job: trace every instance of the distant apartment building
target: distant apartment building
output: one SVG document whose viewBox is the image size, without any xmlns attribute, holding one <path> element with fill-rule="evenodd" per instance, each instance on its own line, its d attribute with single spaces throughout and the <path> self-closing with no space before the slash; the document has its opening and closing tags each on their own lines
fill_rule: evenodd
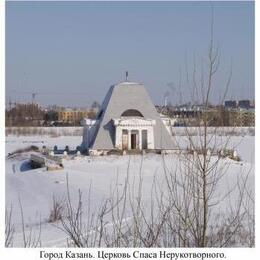
<svg viewBox="0 0 260 260">
<path fill-rule="evenodd" d="M 224 102 L 224 105 L 226 109 L 247 109 L 245 110 L 251 109 L 255 107 L 255 103 L 254 100 L 228 100 Z"/>
<path fill-rule="evenodd" d="M 225 101 L 225 105 L 224 103 L 225 107 L 226 108 L 236 108 L 237 106 L 237 101 L 233 100 L 229 100 Z"/>
<path fill-rule="evenodd" d="M 65 109 L 61 111 L 58 111 L 58 121 L 65 123 L 76 124 L 77 124 L 84 118 L 89 116 L 91 112 L 92 111 L 86 110 L 77 110 L 69 109 Z"/>
<path fill-rule="evenodd" d="M 225 101 L 224 106 L 226 111 L 225 114 L 225 125 L 232 126 L 254 126 L 255 124 L 255 109 L 254 111 L 255 105 L 255 101 L 253 100 L 248 100 L 244 99 L 246 100 L 237 100 L 239 101 L 233 100 L 229 100 Z"/>
<path fill-rule="evenodd" d="M 239 100 L 238 103 L 238 107 L 244 109 L 249 109 L 250 107 L 250 100 Z"/>
</svg>

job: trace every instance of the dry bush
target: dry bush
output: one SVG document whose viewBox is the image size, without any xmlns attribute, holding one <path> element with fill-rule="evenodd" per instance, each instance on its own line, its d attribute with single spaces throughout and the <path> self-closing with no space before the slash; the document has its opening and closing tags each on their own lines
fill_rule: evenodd
<svg viewBox="0 0 260 260">
<path fill-rule="evenodd" d="M 52 206 L 49 218 L 48 217 L 48 222 L 51 223 L 53 223 L 61 220 L 63 216 L 64 208 L 64 199 L 59 199 L 53 195 Z"/>
</svg>

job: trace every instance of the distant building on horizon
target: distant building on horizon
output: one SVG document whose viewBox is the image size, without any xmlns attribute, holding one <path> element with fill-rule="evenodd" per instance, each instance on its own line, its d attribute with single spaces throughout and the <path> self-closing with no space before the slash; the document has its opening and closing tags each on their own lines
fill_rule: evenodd
<svg viewBox="0 0 260 260">
<path fill-rule="evenodd" d="M 247 109 L 251 108 L 250 104 L 250 100 L 239 100 L 238 103 L 238 107 L 243 109 Z"/>
<path fill-rule="evenodd" d="M 76 124 L 80 124 L 80 123 L 83 118 L 87 118 L 91 117 L 92 118 L 95 113 L 94 111 L 90 109 L 86 110 L 73 109 L 69 108 L 64 108 L 66 109 L 60 110 L 58 112 L 58 121 L 65 123 Z"/>
<path fill-rule="evenodd" d="M 228 100 L 224 102 L 224 107 L 227 109 L 244 109 L 248 110 L 249 109 L 253 109 L 255 108 L 255 104 L 254 100 Z"/>
<path fill-rule="evenodd" d="M 224 102 L 225 109 L 226 108 L 231 108 L 235 109 L 237 106 L 237 101 L 233 100 L 228 100 Z"/>
</svg>

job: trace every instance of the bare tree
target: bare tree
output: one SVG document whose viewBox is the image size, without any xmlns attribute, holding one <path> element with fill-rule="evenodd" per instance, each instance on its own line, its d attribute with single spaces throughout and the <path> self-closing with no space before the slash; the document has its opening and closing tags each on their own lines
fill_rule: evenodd
<svg viewBox="0 0 260 260">
<path fill-rule="evenodd" d="M 234 244 L 239 241 L 231 243 L 231 239 L 236 239 L 240 228 L 247 213 L 241 208 L 248 196 L 245 192 L 247 188 L 248 174 L 245 178 L 241 172 L 234 186 L 221 195 L 217 193 L 217 189 L 221 184 L 223 177 L 229 174 L 230 161 L 225 160 L 219 154 L 228 147 L 231 137 L 227 137 L 218 143 L 217 133 L 221 131 L 220 127 L 215 127 L 209 131 L 210 120 L 211 120 L 209 111 L 210 99 L 213 89 L 213 85 L 215 75 L 218 70 L 220 59 L 219 48 L 215 47 L 213 36 L 213 14 L 212 14 L 210 42 L 209 46 L 206 70 L 204 64 L 201 65 L 199 80 L 197 80 L 197 67 L 194 62 L 192 86 L 195 91 L 195 95 L 202 104 L 202 111 L 201 116 L 197 119 L 202 123 L 197 128 L 197 134 L 194 135 L 188 127 L 185 127 L 188 148 L 186 153 L 180 155 L 180 162 L 175 171 L 168 170 L 165 162 L 164 166 L 165 177 L 168 189 L 168 201 L 170 201 L 172 206 L 171 216 L 169 226 L 172 232 L 177 232 L 178 244 L 175 246 L 194 246 L 198 247 L 213 246 L 229 246 Z M 226 200 L 235 192 L 237 192 L 235 200 L 237 202 L 235 206 L 230 207 L 230 212 L 226 212 L 227 217 L 222 216 L 219 228 L 213 224 L 215 216 L 213 212 Z M 226 96 L 231 79 L 232 71 L 231 69 L 221 99 L 222 104 Z M 221 233 L 225 234 L 221 241 L 213 238 Z M 181 146 L 176 139 L 176 144 L 183 150 Z M 253 214 L 249 215 L 253 218 Z"/>
</svg>

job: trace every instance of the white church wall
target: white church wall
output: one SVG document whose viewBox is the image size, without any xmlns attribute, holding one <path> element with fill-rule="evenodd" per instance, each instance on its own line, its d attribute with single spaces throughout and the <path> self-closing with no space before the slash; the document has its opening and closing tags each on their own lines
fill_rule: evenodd
<svg viewBox="0 0 260 260">
<path fill-rule="evenodd" d="M 142 149 L 142 130 L 146 130 L 147 132 L 147 148 L 150 149 L 154 149 L 154 135 L 153 126 L 126 126 L 118 126 L 116 127 L 115 136 L 115 148 L 120 150 L 123 149 L 122 145 L 122 141 L 123 135 L 122 137 L 123 130 L 127 130 L 128 132 L 128 148 L 130 151 L 131 147 L 131 131 L 138 131 L 138 148 L 141 149 Z"/>
<path fill-rule="evenodd" d="M 117 128 L 116 126 L 115 137 L 115 148 L 120 149 L 121 151 L 122 147 L 122 129 L 123 131 L 122 127 L 118 126 Z"/>
<path fill-rule="evenodd" d="M 123 149 L 123 130 L 127 131 L 128 150 L 132 149 L 131 148 L 131 135 L 132 131 L 136 131 L 138 132 L 137 149 L 143 149 L 142 144 L 142 130 L 146 130 L 147 132 L 147 148 L 150 149 L 154 149 L 154 130 L 155 120 L 146 119 L 133 117 L 134 118 L 127 118 L 113 119 L 115 128 L 116 128 L 115 133 L 115 148 L 120 150 Z"/>
<path fill-rule="evenodd" d="M 161 116 L 161 119 L 163 123 L 166 128 L 167 132 L 168 131 L 171 136 L 172 134 L 172 127 L 174 124 L 176 120 L 177 119 L 168 118 L 170 117 Z"/>
<path fill-rule="evenodd" d="M 152 127 L 151 127 L 147 129 L 147 145 L 148 149 L 153 149 L 155 148 L 154 143 L 154 132 Z"/>
</svg>

